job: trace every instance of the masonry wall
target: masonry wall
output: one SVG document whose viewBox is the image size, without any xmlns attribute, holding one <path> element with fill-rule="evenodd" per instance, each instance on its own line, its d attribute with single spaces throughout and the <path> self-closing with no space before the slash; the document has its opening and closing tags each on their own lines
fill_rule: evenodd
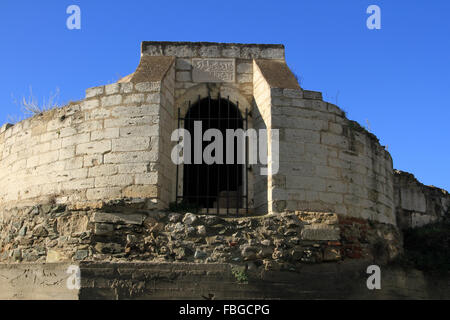
<svg viewBox="0 0 450 320">
<path fill-rule="evenodd" d="M 160 117 L 161 110 L 171 103 L 169 89 L 166 94 L 161 93 L 161 82 L 135 84 L 129 83 L 115 84 L 88 89 L 85 100 L 35 116 L 10 127 L 4 126 L 0 136 L 0 182 L 7 187 L 0 189 L 0 203 L 2 208 L 32 205 L 39 203 L 61 203 L 77 206 L 86 206 L 113 199 L 129 198 L 144 199 L 152 199 L 148 206 L 158 206 L 158 184 L 166 178 L 163 171 L 158 177 L 158 167 L 165 153 L 159 154 L 160 138 Z M 164 82 L 163 86 L 171 86 Z"/>
<path fill-rule="evenodd" d="M 278 129 L 280 137 L 279 148 L 280 159 L 279 172 L 268 179 L 268 194 L 269 207 L 272 212 L 280 212 L 291 210 L 330 212 L 392 224 L 396 223 L 393 198 L 393 173 L 392 160 L 388 152 L 379 144 L 378 139 L 354 122 L 348 120 L 342 110 L 335 106 L 322 100 L 322 96 L 319 92 L 305 91 L 301 89 L 287 89 L 271 85 L 269 80 L 255 94 L 256 104 L 267 113 L 265 122 L 273 129 Z M 265 74 L 264 69 L 268 67 L 256 61 L 256 65 L 262 73 L 260 77 L 271 77 Z M 264 80 L 256 79 L 255 85 L 260 87 Z M 270 84 L 270 90 L 266 89 Z"/>
<path fill-rule="evenodd" d="M 129 198 L 146 203 L 148 208 L 165 208 L 175 199 L 176 189 L 182 195 L 183 166 L 179 166 L 179 178 L 176 186 L 176 167 L 171 160 L 171 151 L 174 144 L 170 139 L 172 131 L 177 128 L 177 113 L 184 117 L 190 104 L 209 95 L 213 98 L 229 97 L 231 102 L 238 104 L 242 116 L 249 112 L 249 128 L 268 129 L 268 141 L 279 129 L 279 171 L 273 175 L 261 175 L 261 165 L 252 166 L 248 171 L 250 208 L 259 213 L 275 213 L 289 210 L 330 212 L 360 218 L 395 224 L 392 159 L 376 138 L 354 122 L 348 120 L 338 107 L 323 101 L 320 93 L 302 90 L 284 61 L 284 47 L 277 45 L 246 45 L 199 43 L 175 43 L 143 42 L 141 62 L 136 72 L 121 83 L 89 89 L 85 100 L 29 119 L 10 127 L 4 126 L 0 135 L 0 183 L 9 187 L 0 190 L 0 202 L 3 207 L 31 206 L 37 203 L 53 202 L 79 206 L 92 206 L 109 200 Z M 235 59 L 234 81 L 202 82 L 194 78 L 194 58 Z M 268 143 L 268 168 L 276 170 L 277 154 L 274 144 Z M 138 82 L 138 79 L 160 79 L 152 82 Z"/>
<path fill-rule="evenodd" d="M 442 221 L 450 218 L 450 195 L 447 191 L 431 186 L 426 186 L 421 183 L 410 173 L 394 170 L 394 195 L 397 221 L 398 225 L 401 229 L 405 229 L 414 228 Z"/>
<path fill-rule="evenodd" d="M 262 74 L 255 62 L 254 63 L 254 75 L 253 79 L 254 91 L 254 104 L 253 108 L 254 118 L 254 129 L 259 130 L 264 129 L 269 130 L 271 127 L 271 91 L 270 86 Z M 271 204 L 272 190 L 271 179 L 266 175 L 261 175 L 261 169 L 264 167 L 260 164 L 255 167 L 255 196 L 254 200 L 255 204 L 255 210 L 258 212 L 272 212 Z M 267 134 L 267 141 L 269 141 L 269 133 Z"/>
<path fill-rule="evenodd" d="M 38 264 L 0 265 L 0 288 L 0 299 L 28 300 L 47 299 L 113 300 L 142 299 L 156 300 L 169 299 L 193 299 L 202 300 L 211 296 L 214 300 L 259 299 L 388 299 L 450 299 L 448 277 L 442 275 L 431 277 L 417 270 L 386 266 L 382 266 L 382 290 L 367 290 L 367 276 L 366 271 L 369 261 L 355 263 L 311 265 L 305 265 L 300 273 L 272 270 L 260 272 L 249 269 L 246 273 L 249 280 L 245 283 L 239 283 L 233 273 L 234 266 L 227 264 L 155 263 L 73 263 L 81 269 L 81 289 L 72 291 L 66 287 L 68 264 Z M 174 308 L 167 312 L 174 315 L 178 314 L 178 309 Z M 37 281 L 31 281 L 31 277 Z"/>
<path fill-rule="evenodd" d="M 172 149 L 175 143 L 171 141 L 171 135 L 177 124 L 177 116 L 174 105 L 175 103 L 174 91 L 175 87 L 175 69 L 173 64 L 161 83 L 161 102 L 158 124 L 160 128 L 159 137 L 160 141 L 159 156 L 160 157 L 158 174 L 159 174 L 158 184 L 160 189 L 160 193 L 159 198 L 161 207 L 167 208 L 171 202 L 175 201 L 176 175 L 176 168 L 171 159 L 171 155 Z"/>
<path fill-rule="evenodd" d="M 161 55 L 175 57 L 174 97 L 172 130 L 177 129 L 177 116 L 179 108 L 181 117 L 185 116 L 189 109 L 189 103 L 194 104 L 200 99 L 206 98 L 209 94 L 212 99 L 217 99 L 219 95 L 223 98 L 229 98 L 231 103 L 238 104 L 243 119 L 248 110 L 248 128 L 254 127 L 253 119 L 257 116 L 257 112 L 251 112 L 254 108 L 253 86 L 253 59 L 261 58 L 284 61 L 284 50 L 283 46 L 263 45 L 224 45 L 208 43 L 195 44 L 149 42 L 142 45 L 142 56 L 157 56 Z M 193 74 L 193 60 L 197 58 L 235 59 L 235 81 L 229 82 L 204 83 L 195 81 Z M 259 166 L 252 166 L 247 172 L 248 177 L 249 207 L 260 213 L 267 213 L 267 183 L 260 184 L 261 177 L 254 172 L 259 172 Z M 178 186 L 172 185 L 170 199 L 174 202 L 176 192 L 174 188 L 178 188 L 178 195 L 183 195 L 183 165 L 178 167 L 179 173 Z M 167 172 L 171 172 L 174 184 L 176 175 L 176 166 L 164 162 L 167 167 Z M 172 148 L 174 144 L 164 139 L 165 149 Z M 181 128 L 184 122 L 180 122 Z M 256 187 L 258 191 L 254 192 Z M 171 131 L 168 136 L 170 138 Z"/>
<path fill-rule="evenodd" d="M 276 199 L 280 201 L 278 209 L 300 210 L 329 211 L 355 217 L 395 224 L 393 197 L 393 175 L 392 160 L 389 154 L 378 142 L 376 138 L 364 130 L 357 124 L 348 120 L 339 108 L 322 100 L 320 93 L 296 90 L 272 90 L 272 126 L 281 130 L 280 137 L 280 171 L 276 178 L 281 189 L 285 188 L 286 192 L 277 194 Z"/>
</svg>

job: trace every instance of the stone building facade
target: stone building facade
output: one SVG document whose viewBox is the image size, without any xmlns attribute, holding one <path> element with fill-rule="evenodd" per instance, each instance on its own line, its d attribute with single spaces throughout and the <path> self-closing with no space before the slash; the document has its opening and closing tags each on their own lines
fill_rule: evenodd
<svg viewBox="0 0 450 320">
<path fill-rule="evenodd" d="M 148 200 L 149 207 L 164 209 L 175 200 L 176 188 L 182 194 L 183 172 L 176 187 L 176 167 L 171 160 L 171 153 L 174 143 L 170 139 L 172 133 L 177 127 L 177 109 L 184 115 L 188 112 L 189 104 L 207 97 L 227 97 L 238 106 L 242 116 L 249 111 L 248 126 L 259 129 L 266 128 L 270 137 L 272 129 L 279 129 L 279 169 L 277 174 L 269 177 L 258 174 L 258 168 L 248 167 L 248 190 L 249 206 L 257 213 L 272 213 L 293 210 L 329 212 L 388 223 L 395 224 L 392 159 L 374 136 L 346 118 L 344 112 L 334 105 L 323 101 L 321 93 L 302 90 L 286 64 L 284 47 L 280 45 L 244 45 L 240 44 L 143 42 L 142 47 L 142 60 L 135 73 L 114 84 L 88 89 L 84 100 L 23 121 L 13 126 L 4 125 L 0 137 L 0 180 L 9 187 L 0 190 L 0 201 L 4 207 L 50 202 L 72 205 L 76 207 L 87 206 L 99 201 L 127 198 Z M 230 67 L 219 75 L 204 66 L 209 63 Z M 269 161 L 272 154 L 269 142 Z"/>
<path fill-rule="evenodd" d="M 0 190 L 0 260 L 54 262 L 76 260 L 134 257 L 141 259 L 190 259 L 194 261 L 245 261 L 259 259 L 269 266 L 272 262 L 337 261 L 345 257 L 355 258 L 369 255 L 373 243 L 384 240 L 391 258 L 401 251 L 397 223 L 404 224 L 406 214 L 436 215 L 430 200 L 425 207 L 402 177 L 395 179 L 392 158 L 375 136 L 348 118 L 340 108 L 323 100 L 321 93 L 302 89 L 286 63 L 284 45 L 274 45 L 167 42 L 142 42 L 141 62 L 135 72 L 116 83 L 88 89 L 85 99 L 35 116 L 13 125 L 5 124 L 0 131 L 0 182 L 5 187 Z M 236 190 L 230 190 L 245 197 L 251 216 L 270 214 L 262 220 L 219 221 L 207 216 L 197 218 L 164 213 L 178 196 L 186 193 L 187 167 L 174 165 L 171 156 L 175 143 L 170 136 L 196 104 L 205 101 L 216 104 L 225 98 L 249 128 L 266 129 L 268 169 L 277 169 L 274 175 L 260 175 L 262 164 L 246 165 L 237 169 Z M 449 213 L 449 196 L 443 192 L 439 199 L 441 205 L 437 220 Z M 272 142 L 277 131 L 279 144 Z M 216 199 L 215 206 L 221 207 L 220 199 Z M 205 183 L 206 175 L 197 184 Z M 235 204 L 242 210 L 244 204 Z"/>
</svg>

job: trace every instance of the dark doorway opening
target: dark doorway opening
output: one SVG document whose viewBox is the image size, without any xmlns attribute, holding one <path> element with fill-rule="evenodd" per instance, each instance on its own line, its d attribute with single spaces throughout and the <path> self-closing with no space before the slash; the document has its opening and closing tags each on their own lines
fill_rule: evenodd
<svg viewBox="0 0 450 320">
<path fill-rule="evenodd" d="M 237 140 L 234 141 L 234 159 L 233 164 L 227 164 L 227 155 L 226 151 L 227 147 L 226 134 L 226 129 L 244 129 L 244 120 L 238 108 L 238 106 L 230 102 L 229 99 L 213 99 L 209 98 L 200 99 L 190 107 L 184 119 L 184 128 L 190 132 L 192 140 L 191 148 L 192 164 L 184 164 L 183 193 L 183 200 L 200 208 L 207 208 L 207 213 L 213 213 L 213 210 L 209 211 L 209 208 L 217 208 L 217 213 L 219 208 L 227 208 L 227 213 L 232 208 L 238 209 L 243 207 L 244 200 L 243 187 L 243 171 L 244 165 L 238 164 L 237 151 Z M 220 130 L 223 138 L 223 164 L 206 164 L 202 156 L 202 164 L 194 164 L 194 139 L 199 138 L 194 136 L 194 122 L 202 121 L 202 134 L 212 128 Z M 202 142 L 202 153 L 207 146 L 213 141 Z"/>
</svg>

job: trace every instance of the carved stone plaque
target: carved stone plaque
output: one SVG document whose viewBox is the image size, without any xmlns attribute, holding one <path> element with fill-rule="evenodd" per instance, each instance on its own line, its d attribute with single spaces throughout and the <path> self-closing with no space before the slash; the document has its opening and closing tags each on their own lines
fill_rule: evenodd
<svg viewBox="0 0 450 320">
<path fill-rule="evenodd" d="M 204 58 L 205 59 L 192 59 L 193 68 L 192 75 L 194 82 L 235 82 L 235 59 Z"/>
</svg>

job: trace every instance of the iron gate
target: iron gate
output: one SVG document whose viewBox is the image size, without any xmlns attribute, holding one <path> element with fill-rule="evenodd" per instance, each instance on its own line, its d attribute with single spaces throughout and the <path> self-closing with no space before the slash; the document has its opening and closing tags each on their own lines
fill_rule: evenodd
<svg viewBox="0 0 450 320">
<path fill-rule="evenodd" d="M 176 169 L 176 204 L 185 203 L 195 206 L 201 213 L 217 215 L 248 215 L 249 211 L 248 186 L 248 138 L 244 135 L 245 150 L 243 156 L 243 164 L 237 164 L 237 146 L 233 137 L 234 159 L 233 164 L 228 164 L 226 160 L 226 151 L 223 152 L 223 163 L 205 164 L 203 157 L 204 148 L 203 133 L 207 130 L 202 130 L 201 164 L 183 164 L 183 192 L 179 194 L 180 164 Z M 192 134 L 194 122 L 201 121 L 203 127 L 222 130 L 223 145 L 225 149 L 227 144 L 224 133 L 225 129 L 243 129 L 246 133 L 248 129 L 248 110 L 246 109 L 244 118 L 239 112 L 239 102 L 233 105 L 228 96 L 225 100 L 219 94 L 217 100 L 213 100 L 210 95 L 203 99 L 199 96 L 197 101 L 193 106 L 189 100 L 189 108 L 184 118 L 179 107 L 178 112 L 178 129 L 183 128 L 187 130 Z M 195 156 L 191 147 L 191 157 Z M 192 137 L 192 147 L 195 145 Z"/>
</svg>

